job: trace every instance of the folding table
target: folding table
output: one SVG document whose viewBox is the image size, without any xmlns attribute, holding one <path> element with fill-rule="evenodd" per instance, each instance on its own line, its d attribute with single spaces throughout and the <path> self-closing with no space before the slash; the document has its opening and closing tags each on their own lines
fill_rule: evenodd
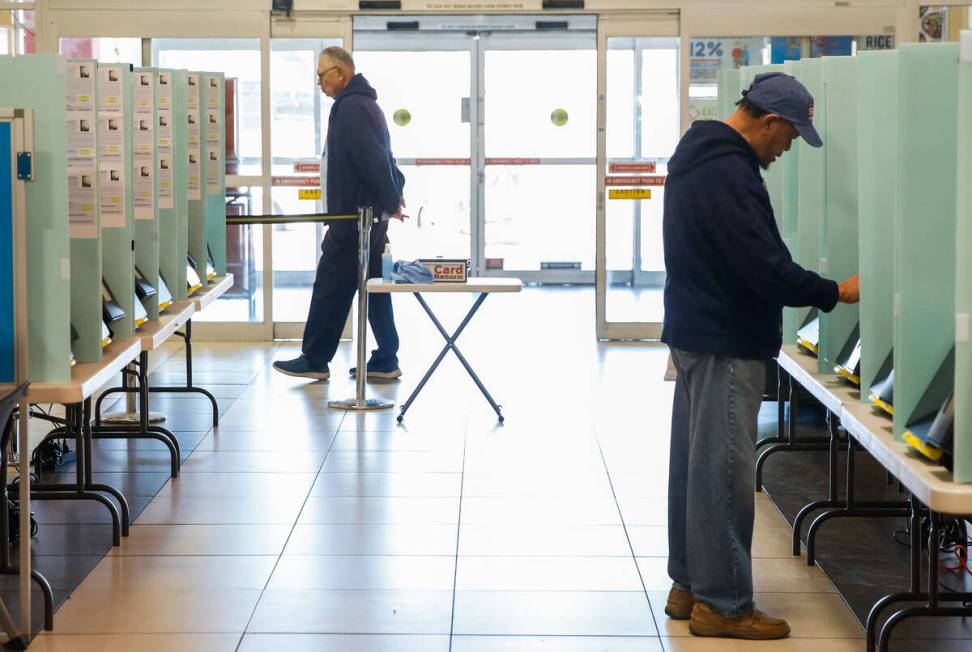
<svg viewBox="0 0 972 652">
<path fill-rule="evenodd" d="M 414 295 L 447 343 L 407 400 L 402 406 L 397 420 L 401 423 L 405 414 L 449 350 L 452 350 L 497 414 L 499 422 L 504 422 L 501 408 L 486 389 L 469 363 L 456 346 L 455 342 L 489 294 L 495 292 L 520 292 L 522 288 L 522 280 L 515 278 L 491 278 L 471 277 L 464 283 L 445 283 L 418 284 L 396 283 L 379 279 L 369 279 L 366 290 L 370 293 L 385 293 L 408 292 Z M 455 331 L 450 335 L 442 325 L 423 297 L 424 293 L 443 293 L 447 294 L 468 293 L 478 293 L 479 295 Z"/>
</svg>

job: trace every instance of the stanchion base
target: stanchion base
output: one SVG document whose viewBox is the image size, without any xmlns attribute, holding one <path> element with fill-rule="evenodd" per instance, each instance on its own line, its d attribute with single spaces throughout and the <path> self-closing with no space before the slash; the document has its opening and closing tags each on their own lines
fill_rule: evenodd
<svg viewBox="0 0 972 652">
<path fill-rule="evenodd" d="M 355 399 L 346 399 L 342 400 L 329 401 L 328 406 L 333 409 L 356 411 L 363 411 L 385 409 L 390 408 L 394 406 L 394 402 L 380 399 L 365 399 L 362 403 Z"/>
<path fill-rule="evenodd" d="M 105 414 L 101 417 L 103 422 L 108 423 L 126 425 L 137 425 L 141 422 L 139 413 L 127 412 L 125 413 L 115 413 Z M 149 412 L 149 423 L 161 423 L 166 421 L 166 414 L 159 412 Z"/>
</svg>

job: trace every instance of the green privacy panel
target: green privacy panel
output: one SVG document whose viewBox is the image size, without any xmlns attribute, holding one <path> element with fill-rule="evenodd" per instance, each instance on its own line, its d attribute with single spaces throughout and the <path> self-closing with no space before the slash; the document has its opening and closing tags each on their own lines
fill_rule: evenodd
<svg viewBox="0 0 972 652">
<path fill-rule="evenodd" d="M 189 216 L 187 171 L 188 157 L 187 144 L 188 122 L 188 100 L 187 73 L 183 70 L 175 70 L 172 77 L 173 98 L 172 105 L 173 145 L 172 163 L 174 172 L 173 179 L 173 200 L 176 218 L 175 243 L 175 268 L 172 292 L 177 299 L 184 299 L 187 294 L 187 280 L 186 265 L 188 250 L 188 232 Z"/>
<path fill-rule="evenodd" d="M 782 215 L 777 216 L 782 223 L 781 234 L 785 243 L 796 260 L 798 247 L 797 228 L 799 176 L 799 157 L 800 147 L 795 142 L 789 152 L 785 153 L 778 165 L 782 165 Z M 783 317 L 783 342 L 792 344 L 796 339 L 796 333 L 806 313 L 806 309 L 798 308 L 784 308 Z M 799 61 L 786 61 L 783 66 L 785 73 L 798 78 Z"/>
<path fill-rule="evenodd" d="M 959 66 L 957 142 L 957 179 L 965 180 L 957 186 L 957 251 L 962 253 L 957 256 L 956 321 L 956 366 L 955 381 L 956 403 L 954 455 L 955 459 L 954 478 L 961 482 L 972 482 L 972 345 L 970 341 L 970 315 L 972 311 L 972 245 L 972 184 L 968 183 L 972 176 L 972 82 L 972 31 L 963 31 L 961 35 L 961 59 Z"/>
<path fill-rule="evenodd" d="M 725 119 L 735 111 L 735 102 L 740 98 L 740 69 L 735 69 L 723 68 L 718 71 L 718 102 L 720 119 Z"/>
<path fill-rule="evenodd" d="M 225 170 L 225 89 L 224 75 L 220 73 L 205 73 L 203 83 L 203 96 L 205 107 L 205 153 L 206 241 L 216 275 L 224 275 L 226 271 Z M 198 262 L 203 268 L 202 277 L 205 281 L 206 257 Z"/>
<path fill-rule="evenodd" d="M 188 253 L 197 264 L 196 273 L 199 279 L 205 279 L 205 265 L 207 253 L 206 238 L 206 203 L 205 184 L 206 156 L 204 122 L 206 114 L 203 108 L 203 72 L 188 72 L 186 81 L 187 93 L 187 195 L 189 208 L 188 239 Z"/>
<path fill-rule="evenodd" d="M 178 261 L 178 229 L 179 215 L 176 207 L 175 188 L 175 176 L 176 160 L 179 155 L 175 143 L 174 86 L 174 70 L 156 68 L 151 70 L 156 74 L 156 90 L 155 103 L 157 112 L 155 125 L 156 135 L 158 191 L 157 195 L 159 227 L 159 271 L 174 301 L 185 297 L 185 289 L 178 286 L 179 268 L 185 273 L 185 262 Z"/>
<path fill-rule="evenodd" d="M 806 269 L 819 272 L 825 219 L 826 177 L 826 140 L 822 148 L 811 148 L 801 137 L 792 148 L 798 151 L 798 174 L 797 219 L 795 261 Z M 823 64 L 822 59 L 805 59 L 800 61 L 798 78 L 815 99 L 815 113 L 813 121 L 818 133 L 826 133 L 826 106 L 824 89 Z M 828 370 L 821 360 L 820 367 L 821 372 L 833 372 L 832 366 Z M 798 312 L 801 322 L 808 310 L 804 309 Z"/>
<path fill-rule="evenodd" d="M 76 360 L 83 363 L 100 361 L 102 352 L 102 292 L 101 247 L 98 214 L 99 185 L 98 180 L 97 99 L 97 63 L 92 60 L 70 60 L 65 65 L 65 103 L 68 152 L 67 172 L 69 216 L 71 288 L 70 319 L 77 335 L 71 346 Z"/>
<path fill-rule="evenodd" d="M 826 179 L 825 222 L 821 256 L 821 272 L 836 280 L 842 280 L 857 273 L 859 269 L 858 240 L 858 185 L 857 180 L 858 162 L 857 139 L 857 64 L 854 57 L 840 57 L 822 58 L 826 91 L 825 97 L 817 102 L 825 105 L 826 120 L 822 137 L 826 145 Z M 839 304 L 832 312 L 820 314 L 820 330 L 819 359 L 826 370 L 833 371 L 838 358 L 859 323 L 858 305 Z"/>
<path fill-rule="evenodd" d="M 861 397 L 867 403 L 871 385 L 893 347 L 894 263 L 898 176 L 898 138 L 888 136 L 898 134 L 898 50 L 868 51 L 858 53 L 858 193 L 860 273 L 861 277 L 860 328 L 862 345 L 861 356 Z"/>
<path fill-rule="evenodd" d="M 900 47 L 899 108 L 900 132 L 896 271 L 895 279 L 899 310 L 894 337 L 894 428 L 896 436 L 900 437 L 937 372 L 955 343 L 956 130 L 957 122 L 958 44 L 907 44 Z"/>
<path fill-rule="evenodd" d="M 144 306 L 150 320 L 158 320 L 161 300 L 164 305 L 164 297 L 160 281 L 160 269 L 158 193 L 158 160 L 156 128 L 158 114 L 156 101 L 157 89 L 157 75 L 150 68 L 136 68 L 133 74 L 133 158 L 134 252 L 135 264 L 142 276 L 159 291 L 147 299 Z"/>
<path fill-rule="evenodd" d="M 70 259 L 70 247 L 68 213 L 67 150 L 65 96 L 66 61 L 58 55 L 31 55 L 14 57 L 0 57 L 0 105 L 32 109 L 34 117 L 34 165 L 35 181 L 27 184 L 27 232 L 29 373 L 33 382 L 64 382 L 70 378 Z"/>
<path fill-rule="evenodd" d="M 125 313 L 125 317 L 111 326 L 115 339 L 127 339 L 134 334 L 134 261 L 132 247 L 132 171 L 130 162 L 132 149 L 132 81 L 131 66 L 127 64 L 103 64 L 98 66 L 98 121 L 100 197 L 99 210 L 102 244 L 102 274 Z"/>
</svg>

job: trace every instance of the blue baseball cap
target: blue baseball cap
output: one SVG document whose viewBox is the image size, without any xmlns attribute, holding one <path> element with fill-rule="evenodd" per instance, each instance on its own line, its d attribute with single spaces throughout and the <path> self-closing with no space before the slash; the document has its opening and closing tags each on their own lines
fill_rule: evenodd
<svg viewBox="0 0 972 652">
<path fill-rule="evenodd" d="M 812 123 L 814 112 L 814 99 L 805 86 L 792 76 L 779 72 L 757 74 L 750 86 L 743 94 L 745 99 L 754 106 L 763 111 L 776 114 L 792 124 L 804 140 L 812 147 L 819 148 L 823 143 Z"/>
</svg>

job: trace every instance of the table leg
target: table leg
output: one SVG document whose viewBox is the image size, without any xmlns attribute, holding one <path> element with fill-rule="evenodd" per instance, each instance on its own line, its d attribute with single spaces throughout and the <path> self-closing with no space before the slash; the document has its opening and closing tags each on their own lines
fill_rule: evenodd
<svg viewBox="0 0 972 652">
<path fill-rule="evenodd" d="M 483 384 L 471 366 L 456 346 L 455 342 L 464 330 L 489 294 L 485 292 L 480 294 L 456 330 L 450 335 L 443 326 L 419 292 L 413 294 L 447 343 L 440 352 L 428 370 L 402 407 L 397 421 L 402 421 L 406 412 L 444 358 L 448 351 L 452 350 L 496 413 L 501 424 L 504 420 L 500 407 L 495 401 Z"/>
</svg>

